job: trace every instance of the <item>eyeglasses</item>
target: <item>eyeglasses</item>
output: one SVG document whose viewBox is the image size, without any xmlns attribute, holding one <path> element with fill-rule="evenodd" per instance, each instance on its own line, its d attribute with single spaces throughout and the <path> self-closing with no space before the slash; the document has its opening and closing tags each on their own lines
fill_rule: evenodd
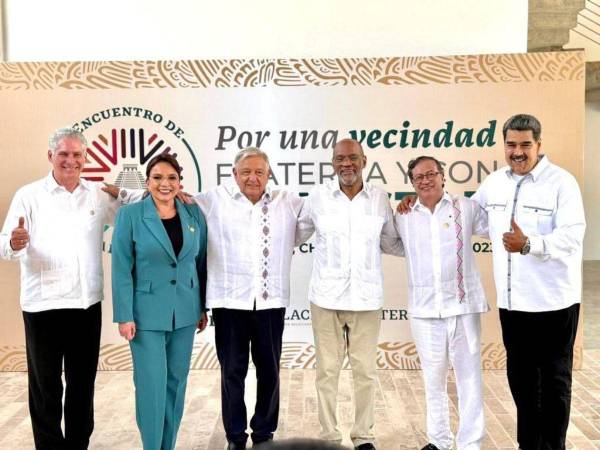
<svg viewBox="0 0 600 450">
<path fill-rule="evenodd" d="M 424 174 L 420 174 L 413 177 L 413 182 L 420 183 L 424 181 L 425 180 L 429 181 L 433 179 L 442 172 L 428 172 Z"/>
</svg>

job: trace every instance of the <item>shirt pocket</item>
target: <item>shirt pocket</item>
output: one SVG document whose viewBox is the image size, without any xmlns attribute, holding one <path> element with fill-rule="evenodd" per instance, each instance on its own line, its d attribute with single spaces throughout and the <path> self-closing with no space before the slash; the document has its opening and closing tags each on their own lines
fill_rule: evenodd
<svg viewBox="0 0 600 450">
<path fill-rule="evenodd" d="M 536 234 L 543 235 L 551 233 L 553 226 L 553 214 L 554 210 L 551 206 L 529 202 L 526 204 L 521 205 L 520 210 L 521 213 L 519 218 L 521 222 L 519 226 L 523 228 L 525 232 L 535 232 Z"/>
<path fill-rule="evenodd" d="M 316 217 L 316 225 L 319 231 L 320 232 L 325 235 L 339 233 L 343 231 L 344 219 L 339 216 L 331 214 L 321 214 Z"/>
<path fill-rule="evenodd" d="M 384 221 L 384 217 L 377 215 L 366 215 L 360 219 L 361 224 L 360 228 L 363 233 L 372 239 L 379 239 Z"/>
<path fill-rule="evenodd" d="M 79 283 L 79 278 L 76 273 L 68 268 L 63 268 L 59 269 L 41 270 L 41 296 L 43 300 L 59 297 L 66 297 L 73 293 Z"/>
<path fill-rule="evenodd" d="M 85 224 L 88 231 L 104 231 L 104 226 L 107 221 L 105 215 L 106 217 L 106 208 L 92 204 L 87 206 L 83 213 L 84 215 L 83 220 Z"/>
<path fill-rule="evenodd" d="M 316 286 L 316 288 L 320 296 L 332 298 L 336 298 L 340 296 L 340 294 L 346 290 L 350 279 L 350 274 L 348 270 L 328 268 L 321 268 L 319 272 L 319 280 Z"/>
<path fill-rule="evenodd" d="M 486 204 L 485 209 L 488 216 L 488 221 L 490 233 L 490 237 L 496 236 L 500 233 L 508 231 L 510 224 L 510 211 L 508 211 L 508 201 L 504 199 L 496 199 Z"/>
<path fill-rule="evenodd" d="M 381 264 L 380 261 L 380 237 L 385 218 L 377 215 L 365 215 L 361 220 L 360 231 L 362 235 L 356 241 L 356 250 L 363 252 L 362 259 L 362 270 L 368 273 L 369 278 L 376 278 L 379 276 Z"/>
<path fill-rule="evenodd" d="M 322 253 L 323 257 L 321 261 L 323 265 L 322 269 L 332 270 L 332 272 L 339 271 L 348 264 L 348 251 L 342 251 L 348 240 L 348 235 L 345 221 L 343 217 L 328 214 L 317 216 L 316 225 L 317 232 L 316 247 L 323 249 Z"/>
<path fill-rule="evenodd" d="M 381 271 L 380 269 L 378 270 L 373 270 L 365 271 L 362 275 L 361 273 L 359 288 L 361 294 L 361 298 L 365 301 L 369 301 L 378 300 L 383 296 L 383 287 Z"/>
<path fill-rule="evenodd" d="M 487 214 L 496 213 L 503 213 L 506 211 L 506 207 L 507 203 L 505 199 L 504 201 L 496 201 L 488 203 L 485 207 L 485 210 L 489 213 Z"/>
<path fill-rule="evenodd" d="M 151 293 L 152 291 L 152 282 L 153 281 L 149 280 L 138 279 L 135 283 L 135 290 L 144 293 Z"/>
</svg>

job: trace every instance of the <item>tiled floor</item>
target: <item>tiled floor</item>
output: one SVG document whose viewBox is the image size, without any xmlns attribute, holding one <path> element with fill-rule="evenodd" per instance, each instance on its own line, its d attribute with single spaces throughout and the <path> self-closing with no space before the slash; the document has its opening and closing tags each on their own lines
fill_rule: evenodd
<svg viewBox="0 0 600 450">
<path fill-rule="evenodd" d="M 571 422 L 568 437 L 570 449 L 600 449 L 600 261 L 586 263 L 584 267 L 584 303 L 585 309 L 584 368 L 574 374 L 574 381 Z M 378 372 L 378 386 L 376 402 L 376 434 L 380 450 L 419 449 L 426 443 L 423 388 L 420 371 L 395 371 L 387 370 Z M 97 382 L 96 405 L 96 426 L 90 449 L 128 450 L 141 448 L 135 419 L 131 372 L 99 372 Z M 180 430 L 177 448 L 182 450 L 223 449 L 225 444 L 220 415 L 220 385 L 218 370 L 194 371 L 190 374 L 185 414 Z M 280 425 L 277 438 L 317 436 L 318 424 L 313 370 L 282 370 Z M 27 406 L 26 373 L 0 373 L 0 390 L 2 397 L 0 408 L 0 449 L 33 449 Z M 514 437 L 516 428 L 514 408 L 503 371 L 484 371 L 487 437 L 483 449 L 516 449 Z M 348 435 L 351 426 L 353 411 L 350 371 L 343 371 L 340 383 L 340 411 L 341 425 L 346 438 L 343 444 L 350 446 Z M 450 390 L 452 394 L 452 423 L 456 426 L 456 400 L 454 383 L 450 380 Z M 248 379 L 248 402 L 251 403 L 255 387 L 252 372 Z"/>
</svg>

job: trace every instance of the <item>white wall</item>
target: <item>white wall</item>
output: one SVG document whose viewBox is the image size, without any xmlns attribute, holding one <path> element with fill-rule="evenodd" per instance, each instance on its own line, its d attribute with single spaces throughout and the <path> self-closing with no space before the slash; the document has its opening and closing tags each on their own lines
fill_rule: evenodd
<svg viewBox="0 0 600 450">
<path fill-rule="evenodd" d="M 528 5 L 526 0 L 296 0 L 222 0 L 218 1 L 184 0 L 4 0 L 7 29 L 7 61 L 171 59 L 309 57 L 351 57 L 433 55 L 526 52 Z"/>
</svg>

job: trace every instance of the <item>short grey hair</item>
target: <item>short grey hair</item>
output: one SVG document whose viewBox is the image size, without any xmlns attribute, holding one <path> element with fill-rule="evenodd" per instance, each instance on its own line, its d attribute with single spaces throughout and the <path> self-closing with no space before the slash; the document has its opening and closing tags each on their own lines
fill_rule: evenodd
<svg viewBox="0 0 600 450">
<path fill-rule="evenodd" d="M 86 153 L 87 147 L 87 141 L 83 134 L 80 131 L 73 128 L 66 127 L 57 129 L 50 137 L 48 142 L 49 144 L 49 148 L 53 153 L 56 151 L 61 140 L 65 138 L 73 138 L 78 139 L 81 143 L 83 147 L 84 153 Z"/>
<path fill-rule="evenodd" d="M 234 160 L 234 166 L 237 167 L 240 162 L 247 158 L 252 157 L 260 157 L 266 162 L 268 169 L 270 166 L 268 155 L 263 151 L 256 147 L 247 147 L 238 152 Z"/>
</svg>

